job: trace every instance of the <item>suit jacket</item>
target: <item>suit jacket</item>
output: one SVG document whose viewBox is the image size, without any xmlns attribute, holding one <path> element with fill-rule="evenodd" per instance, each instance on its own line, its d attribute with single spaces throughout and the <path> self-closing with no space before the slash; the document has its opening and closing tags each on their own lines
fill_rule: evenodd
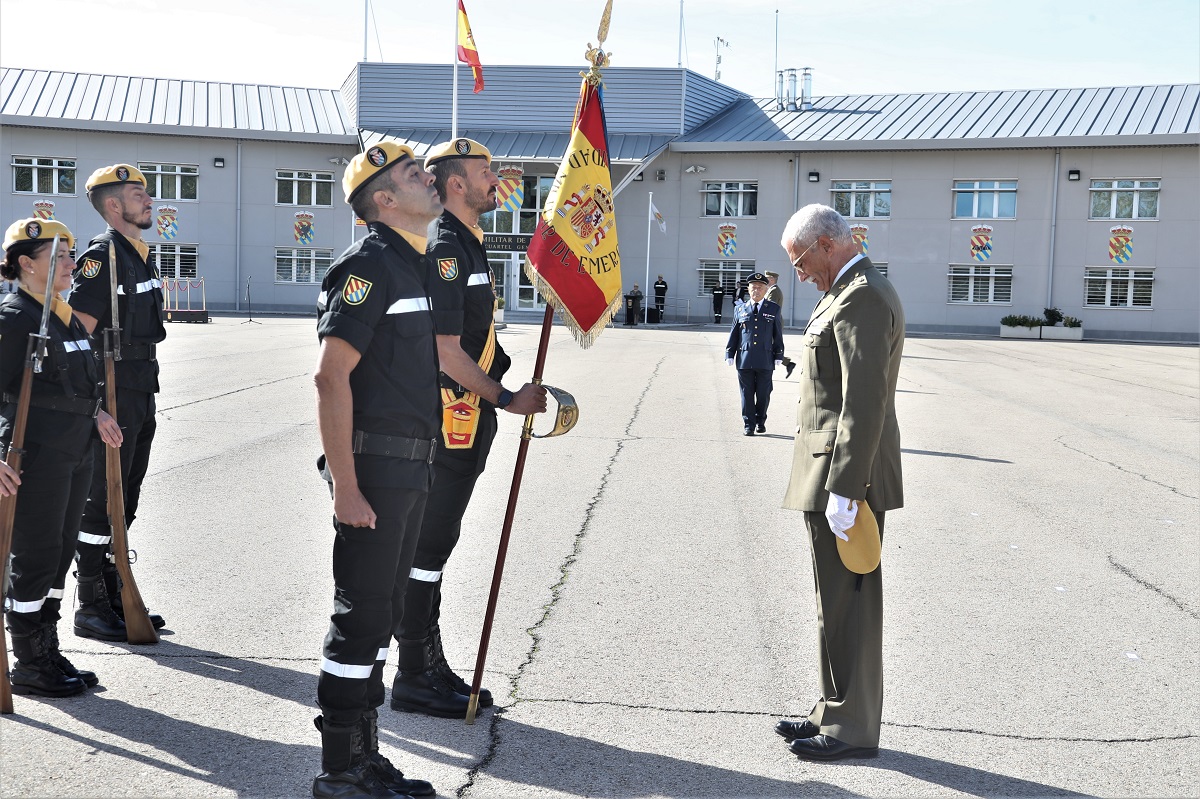
<svg viewBox="0 0 1200 799">
<path fill-rule="evenodd" d="M 783 293 L 777 284 L 769 288 L 765 298 L 782 307 L 784 300 Z"/>
<path fill-rule="evenodd" d="M 804 378 L 798 408 L 792 470 L 783 507 L 799 510 L 825 511 L 829 492 L 853 499 L 867 499 L 873 511 L 892 510 L 903 506 L 900 437 L 895 409 L 895 394 L 905 335 L 905 316 L 898 296 L 891 283 L 864 257 L 852 266 L 819 301 L 806 328 L 801 363 Z"/>
<path fill-rule="evenodd" d="M 758 315 L 753 314 L 753 302 L 745 302 L 736 308 L 734 321 L 726 347 L 726 358 L 735 358 L 735 366 L 739 369 L 774 369 L 774 361 L 782 359 L 784 352 L 782 324 L 780 306 L 764 299 Z"/>
</svg>

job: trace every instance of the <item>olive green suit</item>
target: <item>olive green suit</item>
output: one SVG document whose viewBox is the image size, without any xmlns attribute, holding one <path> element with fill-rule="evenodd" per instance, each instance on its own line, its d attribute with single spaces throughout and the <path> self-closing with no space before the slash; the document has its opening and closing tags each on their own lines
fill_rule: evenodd
<svg viewBox="0 0 1200 799">
<path fill-rule="evenodd" d="M 864 257 L 852 265 L 819 301 L 805 330 L 801 357 L 802 377 L 792 469 L 784 507 L 804 511 L 810 538 L 818 606 L 821 696 L 808 717 L 827 735 L 856 747 L 878 746 L 883 696 L 882 669 L 882 567 L 860 578 L 841 565 L 834 536 L 824 515 L 830 492 L 856 500 L 866 499 L 877 515 L 882 536 L 884 512 L 903 506 L 900 440 L 894 400 L 904 340 L 904 311 L 892 284 Z"/>
</svg>

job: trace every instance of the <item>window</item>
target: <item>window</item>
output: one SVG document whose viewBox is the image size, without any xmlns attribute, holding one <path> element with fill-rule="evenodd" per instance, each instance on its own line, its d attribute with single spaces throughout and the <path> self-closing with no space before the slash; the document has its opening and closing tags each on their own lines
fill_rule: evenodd
<svg viewBox="0 0 1200 799">
<path fill-rule="evenodd" d="M 1111 180 L 1091 180 L 1091 219 L 1146 219 L 1157 218 L 1160 180 L 1109 179 Z"/>
<path fill-rule="evenodd" d="M 1151 308 L 1153 301 L 1153 291 L 1154 269 L 1142 269 L 1089 267 L 1085 269 L 1086 306 L 1124 308 Z"/>
<path fill-rule="evenodd" d="M 75 185 L 76 161 L 71 159 L 14 156 L 12 162 L 14 178 L 14 193 L 33 193 L 57 195 L 72 195 L 76 193 Z"/>
<path fill-rule="evenodd" d="M 953 185 L 954 199 L 954 218 L 985 219 L 1015 219 L 1017 181 L 980 180 L 978 181 L 955 181 Z"/>
<path fill-rule="evenodd" d="M 197 200 L 198 166 L 169 164 L 139 163 L 138 167 L 147 179 L 147 190 L 151 197 L 158 200 Z"/>
<path fill-rule="evenodd" d="M 705 207 L 704 216 L 740 217 L 757 215 L 757 182 L 706 182 L 702 191 L 704 197 Z"/>
<path fill-rule="evenodd" d="M 833 181 L 831 191 L 833 195 L 833 206 L 838 213 L 847 218 L 871 218 L 890 217 L 890 205 L 891 185 L 890 181 Z"/>
<path fill-rule="evenodd" d="M 149 245 L 151 257 L 156 259 L 160 276 L 164 278 L 176 278 L 195 279 L 198 274 L 198 246 L 193 244 L 175 244 L 153 243 Z"/>
<path fill-rule="evenodd" d="M 871 263 L 885 278 L 888 277 L 888 262 L 880 262 L 872 261 Z"/>
<path fill-rule="evenodd" d="M 949 265 L 948 303 L 988 304 L 1011 304 L 1012 266 L 953 265 Z"/>
<path fill-rule="evenodd" d="M 283 170 L 277 170 L 277 204 L 282 205 L 317 206 L 332 206 L 333 184 L 333 172 L 325 172 Z"/>
<path fill-rule="evenodd" d="M 481 215 L 479 219 L 479 226 L 487 233 L 507 234 L 512 233 L 531 234 L 535 231 L 538 219 L 554 180 L 553 176 L 535 176 L 527 175 L 522 178 L 523 184 L 522 204 L 519 210 L 516 230 L 514 229 L 513 212 L 504 208 L 499 208 Z"/>
<path fill-rule="evenodd" d="M 333 260 L 333 250 L 327 249 L 299 248 L 281 247 L 276 249 L 275 283 L 321 283 Z"/>
<path fill-rule="evenodd" d="M 744 280 L 755 272 L 755 261 L 707 261 L 700 264 L 698 271 L 699 277 L 698 294 L 702 296 L 709 295 L 718 283 L 724 286 L 727 292 L 733 292 L 738 280 Z"/>
</svg>

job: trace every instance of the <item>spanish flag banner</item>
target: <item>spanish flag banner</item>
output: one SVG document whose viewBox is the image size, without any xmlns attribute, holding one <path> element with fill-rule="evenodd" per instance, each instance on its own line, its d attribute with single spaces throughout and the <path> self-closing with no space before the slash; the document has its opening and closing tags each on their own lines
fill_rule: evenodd
<svg viewBox="0 0 1200 799">
<path fill-rule="evenodd" d="M 570 143 L 548 196 L 527 252 L 526 273 L 538 290 L 558 311 L 582 348 L 589 348 L 611 319 L 619 306 L 621 285 L 620 262 L 608 154 L 606 128 L 599 82 L 584 79 L 576 111 Z"/>
<path fill-rule="evenodd" d="M 481 62 L 462 0 L 457 0 L 458 14 L 457 57 L 459 62 L 470 65 L 474 78 L 474 93 L 480 93 L 484 88 L 484 83 Z"/>
</svg>

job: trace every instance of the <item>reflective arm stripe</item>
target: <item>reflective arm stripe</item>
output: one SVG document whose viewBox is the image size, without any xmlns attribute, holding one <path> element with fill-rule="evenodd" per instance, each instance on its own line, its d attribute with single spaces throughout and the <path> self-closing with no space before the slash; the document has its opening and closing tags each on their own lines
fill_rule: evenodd
<svg viewBox="0 0 1200 799">
<path fill-rule="evenodd" d="M 134 293 L 144 293 L 156 289 L 160 289 L 162 285 L 159 279 L 155 278 L 150 280 L 139 283 L 135 286 Z M 122 295 L 126 294 L 124 284 L 122 284 L 117 287 L 117 294 Z"/>
<path fill-rule="evenodd" d="M 47 594 L 47 599 L 62 599 L 64 595 L 64 588 L 52 588 Z"/>
<path fill-rule="evenodd" d="M 369 679 L 375 664 L 367 665 L 345 665 L 337 663 L 326 658 L 322 658 L 321 665 L 321 671 L 340 677 L 348 679 Z"/>
<path fill-rule="evenodd" d="M 386 661 L 389 651 L 389 647 L 382 647 L 378 652 L 377 657 L 377 661 Z"/>
<path fill-rule="evenodd" d="M 474 273 L 469 276 L 468 285 L 473 285 L 490 284 L 490 278 L 488 273 Z"/>
<path fill-rule="evenodd" d="M 90 342 L 85 339 L 84 340 L 66 341 L 63 342 L 65 350 L 69 352 L 91 350 Z"/>
<path fill-rule="evenodd" d="M 81 531 L 78 536 L 78 540 L 83 543 L 97 545 L 105 545 L 111 542 L 112 539 L 110 535 L 103 536 L 90 534 Z"/>
<path fill-rule="evenodd" d="M 387 309 L 386 314 L 396 314 L 426 311 L 430 310 L 430 303 L 428 297 L 418 297 L 397 300 Z"/>
<path fill-rule="evenodd" d="M 323 291 L 319 293 L 317 300 L 317 304 L 318 308 L 323 309 L 327 308 L 328 298 L 328 293 Z"/>
<path fill-rule="evenodd" d="M 416 568 L 410 569 L 410 579 L 426 582 L 433 583 L 440 581 L 442 573 L 441 571 L 429 571 Z"/>
</svg>

